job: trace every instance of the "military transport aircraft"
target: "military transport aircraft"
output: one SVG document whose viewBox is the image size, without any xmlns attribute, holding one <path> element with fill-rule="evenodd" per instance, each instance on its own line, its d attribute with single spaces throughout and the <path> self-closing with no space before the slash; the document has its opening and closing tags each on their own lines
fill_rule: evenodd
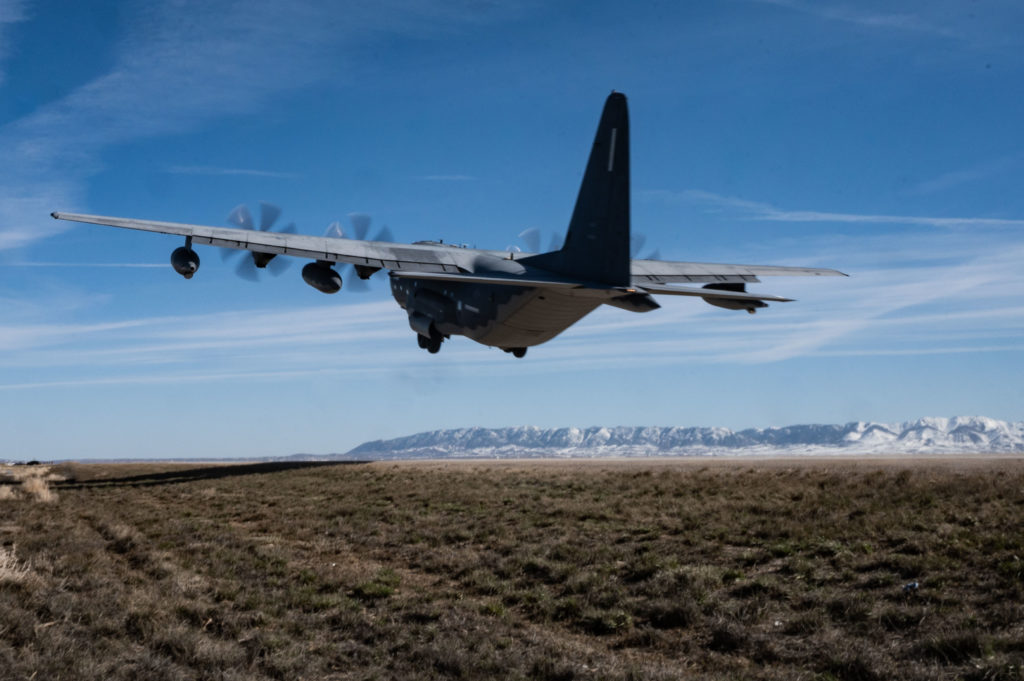
<svg viewBox="0 0 1024 681">
<path fill-rule="evenodd" d="M 350 264 L 361 280 L 383 269 L 388 270 L 392 295 L 405 312 L 420 347 L 436 354 L 444 340 L 458 334 L 523 358 L 528 348 L 549 341 L 604 303 L 633 312 L 648 312 L 660 307 L 653 295 L 694 296 L 721 308 L 753 312 L 771 302 L 790 302 L 787 298 L 747 291 L 746 286 L 762 276 L 791 275 L 842 275 L 832 269 L 660 261 L 630 258 L 630 202 L 629 131 L 626 96 L 614 91 L 606 101 L 565 239 L 561 249 L 540 253 L 482 250 L 429 241 L 404 244 L 267 231 L 253 229 L 252 219 L 247 213 L 233 220 L 247 230 L 57 212 L 52 218 L 183 236 L 186 243 L 171 253 L 171 266 L 188 280 L 197 272 L 200 261 L 193 244 L 249 251 L 255 268 L 264 268 L 280 255 L 312 260 L 301 270 L 304 281 L 323 293 L 337 293 L 343 282 L 334 264 Z"/>
</svg>

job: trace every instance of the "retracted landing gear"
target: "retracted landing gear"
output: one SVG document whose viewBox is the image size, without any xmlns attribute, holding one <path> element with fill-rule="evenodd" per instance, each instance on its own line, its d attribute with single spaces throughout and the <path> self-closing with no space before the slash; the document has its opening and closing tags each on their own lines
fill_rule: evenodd
<svg viewBox="0 0 1024 681">
<path fill-rule="evenodd" d="M 502 348 L 504 352 L 512 354 L 515 358 L 521 358 L 525 357 L 528 348 L 522 347 L 518 347 L 516 348 Z"/>
</svg>

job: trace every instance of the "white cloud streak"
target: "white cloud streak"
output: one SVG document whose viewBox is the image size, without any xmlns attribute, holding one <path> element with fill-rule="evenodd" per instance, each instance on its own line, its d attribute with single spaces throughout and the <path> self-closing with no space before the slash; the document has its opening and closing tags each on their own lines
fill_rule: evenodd
<svg viewBox="0 0 1024 681">
<path fill-rule="evenodd" d="M 145 263 L 76 263 L 54 262 L 14 262 L 10 263 L 4 263 L 5 267 L 48 268 L 147 268 L 166 268 L 167 264 Z"/>
<path fill-rule="evenodd" d="M 185 175 L 226 176 L 238 176 L 283 179 L 294 179 L 299 176 L 293 173 L 259 170 L 255 169 L 223 168 L 207 166 L 172 166 L 167 169 L 167 173 Z"/>
<path fill-rule="evenodd" d="M 821 355 L 872 355 L 959 352 L 970 346 L 978 352 L 1013 351 L 1024 329 L 1024 310 L 1018 303 L 1024 296 L 1024 276 L 1018 263 L 1024 261 L 1024 245 L 1016 228 L 1024 226 L 1024 220 L 903 216 L 783 210 L 769 204 L 695 190 L 676 192 L 647 192 L 648 197 L 696 204 L 731 221 L 738 217 L 753 220 L 855 224 L 900 224 L 938 228 L 923 239 L 916 233 L 859 236 L 831 235 L 774 243 L 770 250 L 802 263 L 811 262 L 839 268 L 852 274 L 851 279 L 832 281 L 771 279 L 764 289 L 796 297 L 799 302 L 774 307 L 763 313 L 769 322 L 745 323 L 756 332 L 743 331 L 744 322 L 733 318 L 715 324 L 724 334 L 757 339 L 749 342 L 736 342 L 715 332 L 705 347 L 676 344 L 677 351 L 709 361 L 758 363 Z M 694 319 L 686 320 L 686 328 L 694 329 Z M 703 323 L 696 333 L 703 335 Z"/>
<path fill-rule="evenodd" d="M 1024 228 L 1024 219 L 1012 219 L 981 217 L 951 217 L 848 213 L 821 211 L 780 209 L 770 204 L 734 197 L 725 196 L 701 190 L 690 189 L 681 191 L 650 190 L 643 193 L 649 198 L 698 204 L 712 212 L 733 211 L 745 219 L 800 223 L 809 222 L 884 225 L 902 225 L 932 227 L 947 229 L 961 229 L 982 227 L 995 228 Z"/>
<path fill-rule="evenodd" d="M 949 190 L 962 185 L 975 183 L 992 177 L 1010 170 L 1019 163 L 1019 159 L 1015 157 L 998 159 L 958 170 L 945 173 L 933 178 L 919 183 L 910 189 L 908 193 L 919 195 L 928 195 Z"/>
<path fill-rule="evenodd" d="M 861 6 L 852 6 L 827 2 L 801 2 L 797 0 L 754 0 L 758 3 L 772 5 L 832 21 L 855 25 L 863 28 L 916 33 L 946 38 L 958 37 L 957 31 L 932 22 L 914 13 L 875 12 L 865 9 Z"/>
<path fill-rule="evenodd" d="M 455 182 L 468 181 L 474 181 L 478 178 L 469 175 L 455 174 L 451 174 L 449 175 L 428 175 L 420 176 L 419 179 L 427 181 Z"/>
<path fill-rule="evenodd" d="M 5 73 L 3 69 L 3 62 L 8 55 L 10 42 L 7 36 L 9 32 L 9 25 L 26 20 L 25 3 L 21 0 L 0 0 L 0 85 L 2 85 L 5 79 Z"/>
</svg>

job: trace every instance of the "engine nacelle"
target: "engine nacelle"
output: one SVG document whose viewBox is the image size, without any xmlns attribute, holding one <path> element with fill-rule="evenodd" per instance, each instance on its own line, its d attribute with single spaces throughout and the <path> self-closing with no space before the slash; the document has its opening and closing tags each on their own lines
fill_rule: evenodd
<svg viewBox="0 0 1024 681">
<path fill-rule="evenodd" d="M 768 304 L 762 301 L 754 300 L 719 298 L 704 298 L 703 300 L 707 303 L 714 306 L 732 310 L 745 310 L 752 315 L 757 309 L 768 307 Z"/>
<path fill-rule="evenodd" d="M 326 294 L 334 294 L 341 290 L 342 286 L 342 279 L 339 273 L 331 267 L 329 263 L 317 261 L 304 266 L 302 270 L 302 277 L 305 283 L 318 290 Z"/>
<path fill-rule="evenodd" d="M 764 301 L 747 299 L 733 299 L 721 297 L 723 298 L 703 298 L 704 302 L 717 307 L 733 310 L 745 310 L 752 315 L 759 309 L 769 307 Z M 720 284 L 709 284 L 704 286 L 705 289 L 740 292 L 746 293 L 746 286 L 744 283 L 724 283 Z"/>
<path fill-rule="evenodd" d="M 614 298 L 604 301 L 606 304 L 633 312 L 641 313 L 655 310 L 661 308 L 651 295 L 643 293 L 632 293 Z"/>
<path fill-rule="evenodd" d="M 191 279 L 200 266 L 200 260 L 198 254 L 193 250 L 186 246 L 176 248 L 172 253 L 170 260 L 172 266 L 176 272 L 187 279 Z"/>
</svg>

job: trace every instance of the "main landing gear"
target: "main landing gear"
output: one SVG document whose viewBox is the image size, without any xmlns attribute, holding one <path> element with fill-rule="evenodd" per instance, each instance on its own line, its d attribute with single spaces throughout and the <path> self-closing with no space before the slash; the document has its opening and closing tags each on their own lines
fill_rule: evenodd
<svg viewBox="0 0 1024 681">
<path fill-rule="evenodd" d="M 439 351 L 444 338 L 439 335 L 434 335 L 429 338 L 419 334 L 417 334 L 417 341 L 420 348 L 425 349 L 431 354 L 435 354 Z"/>
<path fill-rule="evenodd" d="M 512 354 L 515 358 L 521 358 L 525 357 L 528 348 L 522 347 L 518 347 L 516 348 L 503 348 L 504 352 Z"/>
</svg>

